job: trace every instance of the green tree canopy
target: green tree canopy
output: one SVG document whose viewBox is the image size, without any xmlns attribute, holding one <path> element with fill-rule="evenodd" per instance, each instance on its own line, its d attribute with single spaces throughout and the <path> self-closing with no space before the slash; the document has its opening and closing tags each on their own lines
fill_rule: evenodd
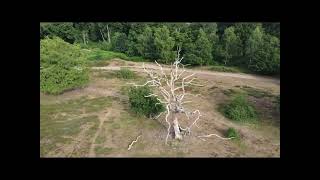
<svg viewBox="0 0 320 180">
<path fill-rule="evenodd" d="M 233 26 L 232 26 L 225 29 L 222 39 L 222 47 L 220 51 L 222 55 L 224 58 L 224 63 L 227 64 L 230 58 L 241 55 L 240 54 L 240 46 L 241 48 L 240 42 L 241 44 L 240 39 L 235 33 L 235 30 Z"/>
<path fill-rule="evenodd" d="M 212 45 L 209 40 L 208 41 L 207 35 L 202 28 L 199 30 L 199 34 L 197 39 L 195 43 L 196 49 L 196 56 L 200 58 L 200 62 L 197 63 L 201 65 L 201 66 L 207 64 L 207 65 L 211 63 L 212 59 Z"/>
<path fill-rule="evenodd" d="M 154 33 L 154 40 L 156 51 L 157 57 L 159 58 L 160 62 L 163 62 L 167 64 L 174 60 L 175 53 L 174 53 L 173 49 L 175 44 L 174 40 L 175 39 L 170 36 L 170 32 L 167 26 L 161 26 L 163 27 L 155 28 Z"/>
</svg>

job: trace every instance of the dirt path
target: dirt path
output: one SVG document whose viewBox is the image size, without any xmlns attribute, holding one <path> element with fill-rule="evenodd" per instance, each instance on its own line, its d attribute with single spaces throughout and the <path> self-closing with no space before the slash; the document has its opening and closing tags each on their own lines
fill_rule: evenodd
<svg viewBox="0 0 320 180">
<path fill-rule="evenodd" d="M 254 75 L 239 73 L 233 73 L 219 72 L 215 72 L 203 70 L 198 70 L 186 69 L 186 72 L 191 73 L 196 73 L 197 75 L 198 76 L 202 78 L 211 79 L 216 76 L 220 76 L 227 77 L 236 78 L 253 80 L 268 83 L 272 83 L 278 85 L 280 85 L 280 81 L 281 80 L 272 78 Z M 120 70 L 120 68 L 129 68 L 135 71 L 141 72 L 143 71 L 142 64 L 138 65 L 137 63 L 132 66 L 119 66 L 113 65 L 102 67 L 92 67 L 92 69 L 103 70 Z M 146 64 L 146 67 L 153 69 L 159 69 L 159 66 L 152 64 Z M 166 67 L 162 68 L 166 71 L 169 71 L 170 69 Z"/>
<path fill-rule="evenodd" d="M 109 115 L 110 113 L 110 112 L 109 110 L 106 114 L 102 113 L 104 114 L 99 115 L 99 119 L 100 123 L 99 124 L 98 129 L 95 134 L 92 140 L 90 147 L 89 154 L 88 156 L 90 157 L 94 157 L 96 156 L 95 153 L 95 142 L 102 129 L 103 124 Z"/>
<path fill-rule="evenodd" d="M 86 124 L 80 127 L 81 131 L 80 132 L 75 138 L 71 136 L 66 136 L 63 138 L 71 138 L 72 140 L 72 142 L 70 144 L 62 145 L 56 149 L 48 153 L 48 157 L 62 157 L 66 156 L 67 157 L 71 157 L 75 151 L 79 150 L 80 148 L 85 146 L 85 140 L 87 131 L 94 125 L 92 124 Z"/>
</svg>

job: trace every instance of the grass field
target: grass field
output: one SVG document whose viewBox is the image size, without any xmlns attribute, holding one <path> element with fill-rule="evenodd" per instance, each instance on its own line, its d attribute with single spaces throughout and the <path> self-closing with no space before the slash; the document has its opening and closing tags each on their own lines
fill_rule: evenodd
<svg viewBox="0 0 320 180">
<path fill-rule="evenodd" d="M 192 99 L 193 103 L 186 107 L 191 108 L 198 108 L 204 116 L 198 121 L 199 128 L 193 128 L 193 136 L 187 136 L 181 141 L 169 140 L 169 146 L 165 145 L 166 127 L 164 116 L 159 116 L 159 121 L 136 115 L 130 111 L 127 94 L 128 87 L 127 82 L 144 82 L 145 76 L 139 72 L 132 73 L 106 70 L 91 70 L 90 75 L 90 82 L 87 87 L 66 92 L 57 96 L 40 94 L 40 157 L 47 157 L 280 157 L 280 114 L 277 110 L 277 97 L 280 92 L 280 85 L 267 82 L 263 82 L 250 79 L 243 79 L 230 77 L 214 76 L 207 78 L 199 78 L 199 83 L 207 83 L 202 87 L 194 87 L 187 90 L 191 92 L 201 93 L 201 97 Z M 219 111 L 219 106 L 231 102 L 233 95 L 240 92 L 247 94 L 246 98 L 257 110 L 258 115 L 257 123 L 239 123 L 225 117 L 223 113 Z M 205 134 L 215 133 L 225 137 L 229 128 L 234 128 L 240 137 L 238 141 L 225 141 L 213 137 L 207 138 L 205 142 L 196 137 Z M 131 62 L 114 60 L 108 60 L 108 65 L 120 66 Z M 139 141 L 128 151 L 128 145 L 140 135 Z M 180 116 L 182 123 L 187 120 Z"/>
</svg>

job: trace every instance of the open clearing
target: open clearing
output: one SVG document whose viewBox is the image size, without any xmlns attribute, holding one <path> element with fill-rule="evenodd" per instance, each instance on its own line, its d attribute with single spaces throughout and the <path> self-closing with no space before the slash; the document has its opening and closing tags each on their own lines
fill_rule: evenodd
<svg viewBox="0 0 320 180">
<path fill-rule="evenodd" d="M 186 72 L 195 72 L 201 83 L 207 84 L 203 87 L 193 87 L 188 90 L 194 93 L 203 95 L 198 98 L 192 98 L 193 102 L 189 107 L 197 107 L 203 115 L 197 123 L 199 128 L 193 127 L 191 136 L 185 136 L 182 141 L 169 139 L 169 146 L 165 145 L 166 129 L 164 116 L 160 116 L 159 121 L 137 116 L 130 112 L 127 97 L 125 91 L 128 82 L 142 82 L 144 77 L 142 63 L 132 62 L 117 59 L 110 61 L 109 66 L 93 68 L 90 77 L 90 82 L 87 87 L 66 92 L 57 96 L 47 95 L 40 93 L 40 157 L 47 157 L 280 157 L 280 113 L 276 111 L 274 100 L 276 96 L 280 94 L 280 80 L 270 78 L 244 74 L 203 71 L 193 69 Z M 249 100 L 257 107 L 259 114 L 259 122 L 254 124 L 237 123 L 226 118 L 218 111 L 219 104 L 230 101 L 227 91 L 246 91 L 249 95 Z M 232 127 L 240 133 L 241 141 L 223 140 L 213 136 L 205 139 L 206 141 L 200 140 L 197 136 L 215 133 L 225 138 L 227 129 Z M 122 67 L 127 67 L 136 72 L 140 77 L 130 80 L 121 79 L 110 76 L 113 70 L 119 70 Z M 141 135 L 137 143 L 133 145 L 131 151 L 127 150 L 130 143 Z M 158 68 L 155 64 L 146 63 L 146 67 Z M 182 126 L 184 120 L 181 119 Z"/>
</svg>

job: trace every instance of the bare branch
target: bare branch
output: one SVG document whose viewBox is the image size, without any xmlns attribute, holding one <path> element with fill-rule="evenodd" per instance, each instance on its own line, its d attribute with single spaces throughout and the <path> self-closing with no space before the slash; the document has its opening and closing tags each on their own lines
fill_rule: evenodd
<svg viewBox="0 0 320 180">
<path fill-rule="evenodd" d="M 180 87 L 178 87 L 174 89 L 174 91 L 184 88 L 182 86 Z"/>
<path fill-rule="evenodd" d="M 194 86 L 197 86 L 202 87 L 206 85 L 204 85 L 191 83 L 187 83 Z"/>
<path fill-rule="evenodd" d="M 159 95 L 154 94 L 150 94 L 146 96 L 143 97 L 153 97 L 151 96 L 157 97 Z"/>
<path fill-rule="evenodd" d="M 162 111 L 159 115 L 154 118 L 154 119 L 158 119 L 163 113 Z"/>
<path fill-rule="evenodd" d="M 162 99 L 157 98 L 157 100 L 161 103 L 166 104 L 168 103 L 161 100 Z"/>
<path fill-rule="evenodd" d="M 185 101 L 181 103 L 181 105 L 184 104 L 193 102 L 191 101 Z"/>
<path fill-rule="evenodd" d="M 184 83 L 187 84 L 189 84 L 194 80 L 198 78 L 193 78 L 189 81 Z"/>
<path fill-rule="evenodd" d="M 190 130 L 191 128 L 195 123 L 196 125 L 197 120 L 200 118 L 201 114 L 199 110 L 195 110 L 195 111 L 191 113 L 194 114 L 197 112 L 198 112 L 198 116 L 195 120 L 189 127 Z M 197 125 L 197 127 L 198 127 L 198 126 Z"/>
<path fill-rule="evenodd" d="M 184 80 L 191 77 L 192 76 L 196 74 L 194 73 L 190 75 L 185 77 L 184 79 L 183 77 Z"/>
<path fill-rule="evenodd" d="M 169 108 L 170 104 L 169 104 L 166 106 L 167 110 L 167 114 L 165 119 L 168 124 L 167 134 L 165 142 L 166 145 L 167 143 L 167 141 L 169 136 L 171 125 L 169 121 L 168 122 L 168 117 L 170 113 L 170 109 Z"/>
<path fill-rule="evenodd" d="M 155 106 L 160 105 L 158 104 L 163 104 L 161 103 L 156 103 Z"/>
<path fill-rule="evenodd" d="M 147 81 L 145 84 L 141 85 L 138 85 L 134 83 L 128 83 L 126 84 L 131 84 L 135 86 L 136 87 L 141 86 L 145 86 L 150 83 L 152 83 L 156 80 L 149 80 L 151 81 Z"/>
<path fill-rule="evenodd" d="M 184 97 L 185 93 L 184 85 L 184 81 L 188 78 L 189 78 L 195 74 L 195 73 L 192 74 L 184 78 L 183 77 L 182 84 L 183 93 L 180 99 L 181 102 Z"/>
<path fill-rule="evenodd" d="M 159 65 L 157 61 L 154 62 L 159 66 L 161 71 L 167 81 L 167 77 L 163 70 L 162 66 L 160 64 Z"/>
<path fill-rule="evenodd" d="M 160 92 L 165 94 L 167 96 L 164 96 L 167 101 L 168 101 L 169 97 L 170 99 L 170 94 L 169 93 L 165 88 L 161 87 L 159 87 Z"/>
<path fill-rule="evenodd" d="M 200 139 L 204 137 L 208 137 L 215 136 L 224 140 L 229 140 L 234 138 L 235 137 L 225 138 L 224 138 L 216 134 L 210 134 L 208 135 L 198 136 Z M 204 139 L 204 141 L 205 141 L 205 140 Z"/>
<path fill-rule="evenodd" d="M 184 70 L 179 74 L 177 79 L 180 79 L 181 75 L 187 70 L 182 69 Z M 184 68 L 184 67 L 183 66 L 183 68 Z"/>
<path fill-rule="evenodd" d="M 133 144 L 136 143 L 141 135 L 140 135 L 135 139 L 137 140 L 132 141 L 128 148 L 128 151 L 131 149 Z"/>
</svg>

